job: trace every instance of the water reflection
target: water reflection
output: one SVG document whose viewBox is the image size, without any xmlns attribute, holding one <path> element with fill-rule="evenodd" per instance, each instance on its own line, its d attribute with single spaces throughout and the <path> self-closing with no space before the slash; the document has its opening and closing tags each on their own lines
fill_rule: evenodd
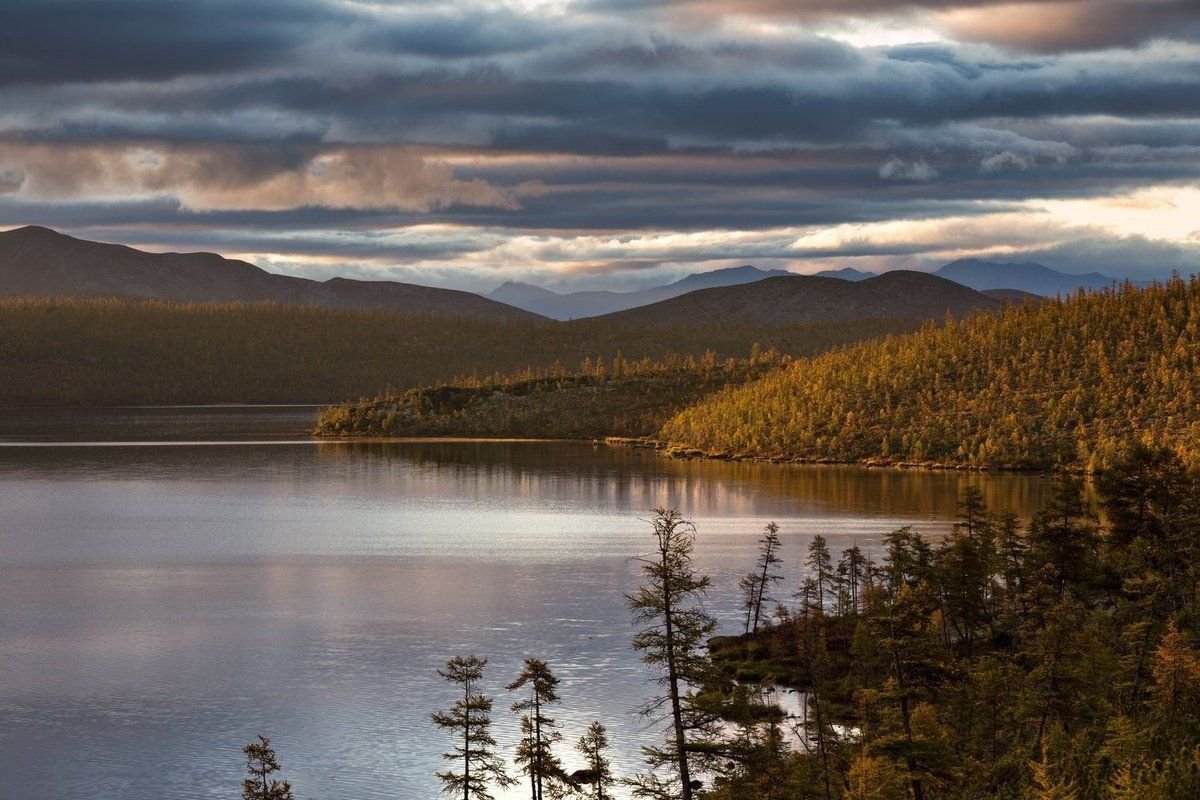
<svg viewBox="0 0 1200 800">
<path fill-rule="evenodd" d="M 645 698 L 644 673 L 629 647 L 630 628 L 622 596 L 638 582 L 633 556 L 647 546 L 647 528 L 636 520 L 656 505 L 677 505 L 698 521 L 700 566 L 716 578 L 709 609 L 732 624 L 737 618 L 736 580 L 753 558 L 754 541 L 766 520 L 780 521 L 787 565 L 783 597 L 795 589 L 804 549 L 815 533 L 825 533 L 836 551 L 855 542 L 870 549 L 883 532 L 907 523 L 935 536 L 948 529 L 962 488 L 978 484 L 991 504 L 1029 516 L 1047 491 L 1046 482 L 1029 476 L 877 471 L 830 467 L 669 461 L 644 452 L 561 442 L 431 442 L 166 445 L 148 447 L 0 447 L 0 773 L 0 797 L 229 797 L 240 781 L 240 746 L 259 731 L 272 736 L 300 798 L 433 798 L 443 744 L 428 723 L 428 712 L 454 698 L 433 672 L 448 656 L 474 650 L 491 658 L 490 688 L 498 694 L 529 654 L 545 658 L 561 674 L 568 739 L 597 717 L 611 727 L 622 771 L 636 767 L 639 745 L 655 734 L 628 713 Z M 227 410 L 195 412 L 236 417 L 235 430 L 295 438 L 292 409 L 279 420 L 256 408 L 248 421 Z M 134 439 L 151 429 L 163 433 L 163 418 L 143 427 L 103 424 L 100 439 Z M 193 430 L 187 411 L 171 410 L 168 428 Z M 498 732 L 510 745 L 516 727 L 500 710 Z M 94 421 L 71 423 L 68 414 L 61 426 L 96 432 Z M 146 769 L 150 753 L 169 769 Z"/>
</svg>

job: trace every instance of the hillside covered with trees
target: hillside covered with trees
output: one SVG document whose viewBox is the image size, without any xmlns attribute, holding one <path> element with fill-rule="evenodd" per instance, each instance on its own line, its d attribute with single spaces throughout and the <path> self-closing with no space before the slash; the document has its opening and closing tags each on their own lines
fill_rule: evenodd
<svg viewBox="0 0 1200 800">
<path fill-rule="evenodd" d="M 468 377 L 553 369 L 556 364 L 575 365 L 587 359 L 611 362 L 620 353 L 630 362 L 704 356 L 710 350 L 720 360 L 746 357 L 754 344 L 797 355 L 811 355 L 844 343 L 915 328 L 915 322 L 871 319 L 851 323 L 762 325 L 708 323 L 670 326 L 616 326 L 592 320 L 570 322 L 482 319 L 476 317 L 261 303 L 180 303 L 102 299 L 0 299 L 0 405 L 100 405 L 194 403 L 331 403 L 355 397 L 371 397 L 390 384 L 396 391 Z"/>
<path fill-rule="evenodd" d="M 758 378 L 790 360 L 773 349 L 761 353 L 755 344 L 748 359 L 718 361 L 712 350 L 698 358 L 671 355 L 661 361 L 629 361 L 620 354 L 610 362 L 588 359 L 575 370 L 524 371 L 508 376 L 462 380 L 446 385 L 385 393 L 375 398 L 328 407 L 319 413 L 316 434 L 327 436 L 434 436 L 587 438 L 612 436 L 643 437 L 654 435 L 669 418 L 706 395 L 730 385 Z"/>
<path fill-rule="evenodd" d="M 1008 305 L 997 315 L 984 314 L 838 350 L 795 363 L 748 384 L 713 394 L 669 421 L 659 435 L 664 441 L 705 451 L 758 456 L 781 455 L 852 461 L 875 459 L 981 466 L 1100 468 L 1110 460 L 1117 444 L 1130 439 L 1169 445 L 1193 463 L 1200 459 L 1200 282 L 1193 278 L 1144 288 L 1128 286 L 1033 304 Z"/>
</svg>

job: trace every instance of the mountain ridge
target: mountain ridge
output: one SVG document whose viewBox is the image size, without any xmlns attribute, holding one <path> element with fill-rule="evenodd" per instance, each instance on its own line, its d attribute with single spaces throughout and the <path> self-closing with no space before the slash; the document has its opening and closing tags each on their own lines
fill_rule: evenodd
<svg viewBox="0 0 1200 800">
<path fill-rule="evenodd" d="M 928 273 L 895 270 L 857 282 L 834 278 L 798 275 L 773 277 L 742 285 L 703 289 L 653 304 L 603 316 L 599 320 L 622 324 L 685 324 L 705 321 L 717 315 L 726 323 L 757 324 L 846 321 L 869 318 L 902 318 L 937 319 L 948 313 L 958 317 L 975 310 L 991 310 L 999 306 L 999 301 L 980 292 Z"/>
<path fill-rule="evenodd" d="M 974 258 L 954 260 L 939 268 L 934 274 L 980 291 L 1001 289 L 1014 290 L 1047 297 L 1070 293 L 1079 289 L 1096 290 L 1110 287 L 1117 283 L 1116 279 L 1097 272 L 1082 274 L 1064 273 L 1036 262 L 997 262 Z"/>
<path fill-rule="evenodd" d="M 111 297 L 189 302 L 274 302 L 291 305 L 314 305 L 348 309 L 389 309 L 409 312 L 472 316 L 489 319 L 538 319 L 539 315 L 468 292 L 389 281 L 365 281 L 338 277 L 322 282 L 304 278 L 270 273 L 250 263 L 205 252 L 183 253 L 151 253 L 127 246 L 79 239 L 41 226 L 27 226 L 0 233 L 0 296 L 63 297 Z"/>
<path fill-rule="evenodd" d="M 508 281 L 486 296 L 553 319 L 564 320 L 601 316 L 647 305 L 680 296 L 695 290 L 744 284 L 768 278 L 794 274 L 784 270 L 763 270 L 751 265 L 733 267 L 692 274 L 668 284 L 647 289 L 627 292 L 617 292 L 606 290 L 589 290 L 561 293 L 528 283 Z"/>
</svg>

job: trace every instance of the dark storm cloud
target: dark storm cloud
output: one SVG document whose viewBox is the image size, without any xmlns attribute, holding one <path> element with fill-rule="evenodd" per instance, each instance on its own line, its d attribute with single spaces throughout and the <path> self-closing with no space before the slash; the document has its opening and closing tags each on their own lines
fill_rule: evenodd
<svg viewBox="0 0 1200 800">
<path fill-rule="evenodd" d="M 10 0 L 0 4 L 0 226 L 33 222 L 110 233 L 137 231 L 143 242 L 400 264 L 439 263 L 486 254 L 510 237 L 643 232 L 759 231 L 995 214 L 1034 199 L 1102 198 L 1147 187 L 1200 184 L 1200 60 L 1194 1 L 1034 0 L 1036 15 L 987 0 L 897 3 L 880 0 L 600 0 L 532 11 L 515 4 L 275 0 Z M 952 35 L 940 42 L 868 47 L 829 33 L 863 22 L 911 21 Z M 729 237 L 709 249 L 679 249 L 705 260 L 797 257 L 782 243 L 756 249 Z M 605 252 L 579 259 L 591 270 L 669 263 L 671 256 Z M 867 244 L 843 247 L 846 258 L 918 256 L 927 243 Z M 414 230 L 424 225 L 447 226 L 437 237 L 373 237 L 374 229 Z M 1125 246 L 1151 253 L 1153 241 L 1124 238 Z"/>
<path fill-rule="evenodd" d="M 275 0 L 207 0 L 198 3 L 175 0 L 6 0 L 0 6 L 0 83 L 48 84 L 57 82 L 171 78 L 182 74 L 228 72 L 286 62 L 313 27 L 337 22 L 340 15 L 322 3 Z"/>
<path fill-rule="evenodd" d="M 673 148 L 848 142 L 888 136 L 897 126 L 927 126 L 981 119 L 1036 119 L 1046 116 L 1089 115 L 1119 118 L 1192 117 L 1200 106 L 1200 54 L 1193 52 L 1140 53 L 1122 60 L 1087 56 L 998 65 L 936 48 L 901 48 L 858 55 L 851 63 L 836 57 L 832 66 L 793 71 L 760 63 L 729 73 L 720 57 L 701 68 L 626 71 L 604 62 L 579 73 L 526 73 L 523 63 L 465 63 L 454 66 L 383 69 L 383 65 L 353 75 L 291 74 L 248 75 L 176 86 L 115 85 L 82 92 L 71 86 L 34 93 L 18 89 L 0 94 L 13 113 L 7 127 L 12 133 L 43 138 L 141 137 L 170 135 L 181 139 L 356 140 L 489 145 L 533 151 L 633 153 Z"/>
</svg>

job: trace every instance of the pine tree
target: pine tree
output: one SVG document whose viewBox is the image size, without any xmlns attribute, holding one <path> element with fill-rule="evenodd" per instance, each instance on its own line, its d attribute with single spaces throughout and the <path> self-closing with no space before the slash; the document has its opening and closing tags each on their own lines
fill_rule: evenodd
<svg viewBox="0 0 1200 800">
<path fill-rule="evenodd" d="M 611 796 L 607 792 L 615 783 L 612 773 L 610 760 L 607 755 L 610 744 L 606 728 L 599 721 L 594 721 L 576 743 L 575 748 L 584 759 L 587 766 L 582 772 L 574 776 L 580 783 L 590 786 L 589 800 L 605 800 Z"/>
<path fill-rule="evenodd" d="M 635 623 L 646 626 L 635 634 L 632 646 L 642 652 L 643 661 L 659 672 L 658 681 L 667 692 L 645 706 L 642 713 L 655 717 L 661 707 L 669 714 L 670 725 L 665 747 L 646 747 L 644 753 L 652 774 L 635 776 L 631 781 L 638 796 L 654 797 L 674 791 L 685 800 L 692 800 L 695 789 L 689 758 L 696 745 L 692 740 L 712 733 L 716 720 L 698 707 L 696 690 L 711 677 L 711 666 L 707 656 L 706 641 L 716 628 L 716 622 L 697 605 L 710 584 L 709 577 L 696 574 L 692 561 L 696 528 L 674 509 L 658 508 L 652 521 L 656 547 L 653 556 L 642 560 L 642 572 L 647 581 L 636 593 L 626 596 Z M 660 766 L 670 766 L 675 774 L 670 781 L 664 781 L 653 772 Z"/>
<path fill-rule="evenodd" d="M 745 632 L 755 634 L 764 618 L 763 607 L 776 599 L 767 594 L 770 586 L 782 580 L 783 575 L 774 571 L 783 562 L 778 553 L 781 544 L 777 524 L 771 521 L 765 528 L 763 535 L 759 540 L 759 554 L 754 570 L 743 577 L 739 585 L 743 593 L 746 616 Z"/>
<path fill-rule="evenodd" d="M 1072 476 L 1062 476 L 1056 481 L 1045 509 L 1037 514 L 1029 531 L 1029 539 L 1033 557 L 1039 562 L 1053 567 L 1057 575 L 1057 588 L 1060 595 L 1069 588 L 1081 594 L 1091 589 L 1098 576 L 1099 566 L 1099 536 L 1084 498 L 1082 484 L 1079 479 Z"/>
<path fill-rule="evenodd" d="M 506 774 L 503 763 L 495 753 L 496 742 L 490 732 L 493 701 L 477 690 L 488 660 L 472 655 L 449 659 L 444 670 L 438 670 L 438 674 L 449 682 L 461 687 L 462 695 L 448 712 L 436 712 L 431 716 L 434 724 L 454 736 L 455 743 L 451 751 L 442 755 L 447 761 L 462 763 L 462 772 L 451 769 L 437 774 L 443 785 L 442 794 L 462 796 L 463 800 L 491 800 L 490 783 L 506 788 L 517 782 Z"/>
<path fill-rule="evenodd" d="M 565 782 L 565 775 L 561 762 L 553 752 L 552 746 L 563 739 L 555 720 L 546 714 L 546 707 L 560 702 L 557 692 L 559 681 L 544 661 L 534 658 L 525 659 L 522 673 L 506 688 L 515 692 L 528 686 L 529 696 L 513 703 L 512 710 L 522 714 L 521 721 L 522 738 L 516 750 L 516 761 L 530 780 L 531 800 L 543 800 L 544 786 L 550 783 L 552 796 Z"/>
<path fill-rule="evenodd" d="M 1200 724 L 1200 655 L 1184 634 L 1171 622 L 1164 637 L 1156 650 L 1152 670 L 1153 684 L 1150 690 L 1152 706 L 1160 723 L 1178 731 L 1196 731 Z"/>
<path fill-rule="evenodd" d="M 815 609 L 819 612 L 823 610 L 827 600 L 834 596 L 833 585 L 835 572 L 832 561 L 832 556 L 826 540 L 822 535 L 818 534 L 813 539 L 809 546 L 805 565 L 808 575 L 816 584 L 816 604 Z"/>
<path fill-rule="evenodd" d="M 247 771 L 250 776 L 243 781 L 243 800 L 294 800 L 289 782 L 268 777 L 281 769 L 274 750 L 270 746 L 270 739 L 259 735 L 258 742 L 248 744 L 242 749 L 247 761 Z"/>
</svg>

